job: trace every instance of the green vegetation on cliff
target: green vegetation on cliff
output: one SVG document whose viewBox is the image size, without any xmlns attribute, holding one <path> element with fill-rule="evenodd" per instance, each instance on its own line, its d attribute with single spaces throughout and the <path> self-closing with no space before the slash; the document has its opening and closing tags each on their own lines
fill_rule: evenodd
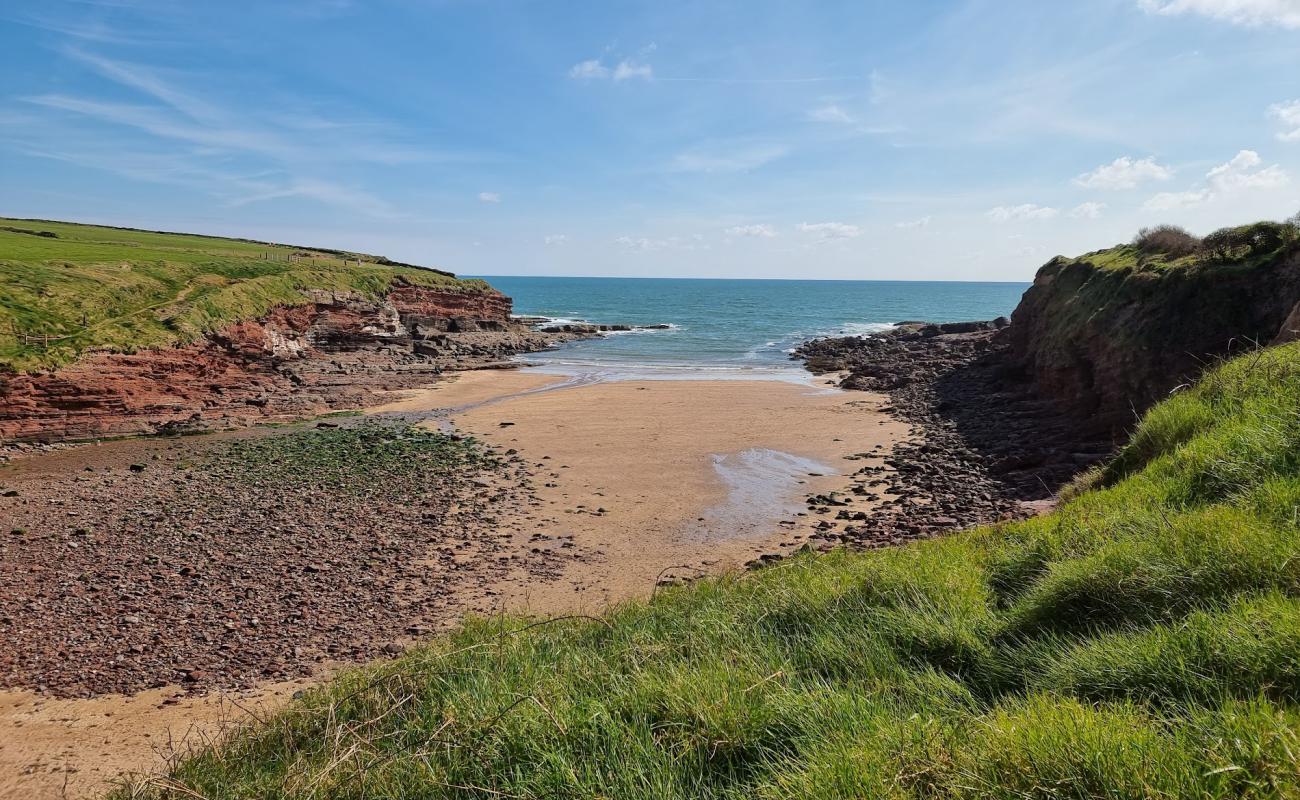
<svg viewBox="0 0 1300 800">
<path fill-rule="evenodd" d="M 347 672 L 268 721 L 179 763 L 170 774 L 123 797 L 818 798 L 1288 798 L 1300 792 L 1300 347 L 1287 345 L 1238 357 L 1150 412 L 1116 462 L 1079 483 L 1072 498 L 1052 515 L 893 549 L 802 556 L 770 568 L 663 591 L 652 602 L 623 605 L 598 619 L 482 619 L 397 660 Z"/>
<path fill-rule="evenodd" d="M 1196 237 L 1178 226 L 1162 225 L 1142 229 L 1131 243 L 1089 253 L 1072 259 L 1059 258 L 1062 263 L 1086 263 L 1103 270 L 1132 271 L 1149 273 L 1191 268 L 1242 270 L 1270 264 L 1300 244 L 1300 213 L 1286 222 L 1265 221 L 1220 229 L 1204 237 Z"/>
<path fill-rule="evenodd" d="M 30 370 L 68 364 L 86 350 L 101 349 L 122 352 L 186 342 L 231 323 L 260 316 L 277 306 L 299 305 L 310 301 L 304 291 L 353 292 L 372 297 L 380 295 L 396 282 L 471 292 L 490 291 L 483 281 L 458 279 L 448 273 L 392 263 L 373 256 L 232 239 L 92 226 L 71 223 L 0 219 L 0 369 Z"/>
</svg>

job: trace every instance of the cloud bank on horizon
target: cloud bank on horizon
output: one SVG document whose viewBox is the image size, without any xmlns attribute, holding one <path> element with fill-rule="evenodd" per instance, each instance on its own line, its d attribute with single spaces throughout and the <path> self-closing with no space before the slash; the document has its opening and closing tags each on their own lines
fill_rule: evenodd
<svg viewBox="0 0 1300 800">
<path fill-rule="evenodd" d="M 323 0 L 282 3 L 179 4 L 156 0 L 14 0 L 0 10 L 0 213 L 261 237 L 361 249 L 472 274 L 527 274 L 1025 280 L 1051 255 L 1087 251 L 1128 239 L 1141 226 L 1170 221 L 1200 231 L 1300 210 L 1300 0 L 957 0 L 908 4 L 831 0 L 811 6 L 770 0 L 541 4 L 492 0 L 427 4 Z"/>
</svg>

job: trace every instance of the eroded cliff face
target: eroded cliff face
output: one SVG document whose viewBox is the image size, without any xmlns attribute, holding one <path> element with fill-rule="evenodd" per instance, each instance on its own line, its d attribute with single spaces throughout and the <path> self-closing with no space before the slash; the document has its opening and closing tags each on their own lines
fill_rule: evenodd
<svg viewBox="0 0 1300 800">
<path fill-rule="evenodd" d="M 311 304 L 278 308 L 264 318 L 237 323 L 182 347 L 141 351 L 133 354 L 98 353 L 56 371 L 24 374 L 0 373 L 0 442 L 29 441 L 51 442 L 107 436 L 229 427 L 260 421 L 288 419 L 365 405 L 384 391 L 430 383 L 443 370 L 487 365 L 519 352 L 544 348 L 555 339 L 510 322 L 511 300 L 500 293 L 465 293 L 398 285 L 382 300 L 323 292 L 309 293 Z"/>
<path fill-rule="evenodd" d="M 1293 249 L 1269 263 L 1249 265 L 1201 265 L 1164 271 L 1100 268 L 1085 260 L 1056 259 L 1042 267 L 1012 316 L 1012 325 L 1003 333 L 1010 343 L 1010 362 L 1034 381 L 1040 393 L 1067 408 L 1086 426 L 1117 435 L 1128 431 L 1143 411 L 1189 381 L 1217 359 L 1295 335 L 1288 330 L 1300 326 L 1300 253 Z"/>
</svg>

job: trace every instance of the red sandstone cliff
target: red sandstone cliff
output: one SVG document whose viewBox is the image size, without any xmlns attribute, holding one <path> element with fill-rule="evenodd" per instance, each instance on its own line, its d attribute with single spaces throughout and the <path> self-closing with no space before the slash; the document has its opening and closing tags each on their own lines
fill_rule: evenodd
<svg viewBox="0 0 1300 800">
<path fill-rule="evenodd" d="M 56 371 L 24 374 L 0 373 L 0 442 L 61 440 L 245 425 L 258 420 L 288 419 L 363 405 L 383 391 L 430 383 L 440 371 L 498 360 L 515 353 L 543 347 L 555 340 L 510 322 L 511 299 L 498 293 L 464 293 L 398 284 L 381 302 L 354 295 L 310 294 L 311 304 L 276 309 L 264 318 L 234 324 L 184 346 L 129 353 L 97 353 Z"/>
</svg>

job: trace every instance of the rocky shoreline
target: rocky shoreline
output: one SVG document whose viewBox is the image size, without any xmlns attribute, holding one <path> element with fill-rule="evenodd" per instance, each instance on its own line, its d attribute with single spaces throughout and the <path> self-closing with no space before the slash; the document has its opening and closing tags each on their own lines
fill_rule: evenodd
<svg viewBox="0 0 1300 800">
<path fill-rule="evenodd" d="M 1051 509 L 1055 492 L 1079 473 L 1110 456 L 1114 440 L 1087 433 L 1088 427 L 1036 393 L 1032 382 L 1016 369 L 1010 356 L 1006 319 L 987 322 L 935 324 L 908 321 L 879 334 L 815 340 L 800 346 L 793 355 L 815 374 L 845 373 L 840 388 L 886 393 L 892 400 L 891 412 L 913 425 L 914 440 L 898 445 L 881 466 L 866 466 L 854 476 L 856 494 L 880 486 L 890 498 L 869 515 L 837 507 L 836 498 L 810 497 L 810 509 L 846 522 L 842 528 L 818 534 L 823 541 L 871 547 L 897 544 L 962 528 L 1028 516 Z"/>
<path fill-rule="evenodd" d="M 467 611 L 493 608 L 493 585 L 512 576 L 547 581 L 568 560 L 586 557 L 570 543 L 510 528 L 499 521 L 532 503 L 531 467 L 513 453 L 498 453 L 467 439 L 419 430 L 399 421 L 348 418 L 206 437 L 136 439 L 54 454 L 48 458 L 15 464 L 4 477 L 4 499 L 0 504 L 0 613 L 0 688 L 25 688 L 60 697 L 126 693 L 177 683 L 187 691 L 240 687 L 311 674 L 327 663 L 366 660 L 402 652 L 402 639 L 423 637 Z"/>
</svg>

